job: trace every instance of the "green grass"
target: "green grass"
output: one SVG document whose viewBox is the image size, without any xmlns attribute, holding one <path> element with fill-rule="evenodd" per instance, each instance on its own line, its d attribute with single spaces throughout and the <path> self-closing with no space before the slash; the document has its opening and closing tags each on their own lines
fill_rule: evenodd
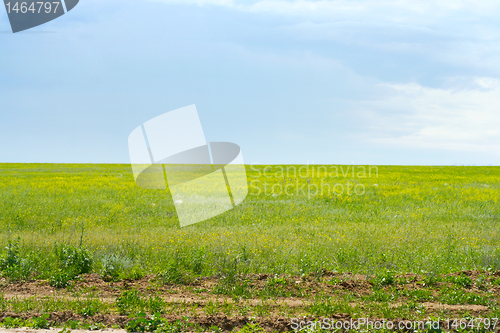
<svg viewBox="0 0 500 333">
<path fill-rule="evenodd" d="M 0 164 L 0 244 L 4 250 L 0 267 L 2 274 L 14 280 L 34 278 L 51 279 L 51 283 L 64 287 L 67 281 L 84 270 L 99 273 L 109 281 L 127 278 L 138 278 L 147 274 L 161 274 L 167 283 L 186 283 L 199 276 L 221 275 L 220 289 L 234 288 L 244 294 L 244 282 L 238 278 L 246 273 L 299 274 L 319 273 L 322 269 L 382 276 L 389 271 L 393 274 L 407 272 L 441 274 L 469 269 L 500 270 L 500 232 L 498 226 L 500 211 L 500 167 L 433 167 L 385 166 L 356 168 L 354 173 L 345 166 L 247 166 L 250 192 L 246 200 L 234 209 L 212 219 L 180 229 L 170 194 L 164 190 L 145 190 L 135 185 L 130 166 L 124 165 L 16 164 Z M 276 288 L 270 285 L 262 292 L 277 296 Z M 332 188 L 340 189 L 341 184 L 345 193 L 333 193 Z M 388 275 L 381 285 L 394 283 Z M 314 194 L 315 186 L 324 189 L 323 193 Z M 469 283 L 458 279 L 455 284 Z M 289 195 L 282 192 L 287 187 Z M 347 193 L 348 183 L 352 191 Z"/>
</svg>

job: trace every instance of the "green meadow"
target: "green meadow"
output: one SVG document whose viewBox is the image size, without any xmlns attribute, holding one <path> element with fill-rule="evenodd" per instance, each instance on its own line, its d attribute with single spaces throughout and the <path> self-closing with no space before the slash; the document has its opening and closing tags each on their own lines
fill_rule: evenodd
<svg viewBox="0 0 500 333">
<path fill-rule="evenodd" d="M 466 270 L 500 270 L 500 207 L 500 167 L 426 166 L 339 166 L 296 165 L 247 166 L 249 193 L 246 199 L 233 209 L 209 220 L 181 228 L 169 190 L 147 190 L 136 186 L 130 165 L 38 164 L 0 164 L 0 244 L 3 250 L 0 266 L 3 275 L 15 279 L 46 279 L 72 265 L 70 257 L 78 257 L 83 268 L 79 272 L 94 272 L 111 279 L 138 278 L 147 274 L 159 274 L 173 269 L 187 276 L 213 276 L 230 266 L 242 273 L 260 273 L 297 275 L 319 272 L 323 270 L 374 275 L 390 271 L 395 274 L 411 272 L 443 274 Z"/>
</svg>

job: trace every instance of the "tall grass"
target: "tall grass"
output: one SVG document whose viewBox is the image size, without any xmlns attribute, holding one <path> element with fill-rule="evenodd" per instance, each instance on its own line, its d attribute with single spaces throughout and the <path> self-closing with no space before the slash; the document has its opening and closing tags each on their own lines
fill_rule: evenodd
<svg viewBox="0 0 500 333">
<path fill-rule="evenodd" d="M 57 255 L 56 244 L 86 249 L 93 255 L 91 271 L 107 275 L 112 279 L 140 277 L 145 274 L 172 274 L 176 278 L 189 280 L 189 276 L 216 275 L 226 271 L 229 262 L 234 272 L 283 274 L 305 274 L 317 272 L 323 269 L 371 274 L 387 272 L 423 272 L 442 273 L 470 269 L 500 270 L 500 238 L 499 227 L 500 167 L 457 167 L 377 166 L 370 175 L 352 171 L 345 166 L 328 166 L 292 166 L 303 173 L 294 173 L 290 166 L 247 166 L 250 193 L 245 201 L 234 209 L 212 219 L 183 228 L 179 227 L 173 203 L 168 190 L 144 190 L 136 186 L 129 165 L 11 164 L 0 164 L 0 244 L 3 248 L 18 238 L 18 268 L 26 270 L 17 278 L 36 277 L 50 277 L 65 265 Z M 346 193 L 349 183 L 352 188 L 357 185 L 358 193 Z M 9 249 L 3 249 L 3 258 L 8 261 Z M 323 193 L 314 192 L 315 186 L 324 189 Z M 2 268 L 3 275 L 8 274 L 8 266 Z"/>
</svg>

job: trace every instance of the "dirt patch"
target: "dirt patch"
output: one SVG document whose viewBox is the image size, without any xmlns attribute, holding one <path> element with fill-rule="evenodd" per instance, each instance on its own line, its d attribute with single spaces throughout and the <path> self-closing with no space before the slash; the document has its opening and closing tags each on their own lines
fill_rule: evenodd
<svg viewBox="0 0 500 333">
<path fill-rule="evenodd" d="M 435 310 L 440 310 L 461 311 L 465 311 L 477 314 L 488 311 L 489 309 L 488 307 L 481 305 L 452 305 L 437 303 L 432 303 L 426 302 L 422 304 L 422 305 L 428 309 Z"/>
<path fill-rule="evenodd" d="M 59 328 L 52 328 L 40 330 L 39 329 L 25 328 L 15 328 L 10 329 L 0 329 L 0 333 L 58 333 L 62 330 Z M 91 330 L 82 330 L 78 329 L 76 330 L 72 329 L 70 333 L 127 333 L 127 331 L 123 329 L 118 330 L 118 329 L 95 330 L 89 331 Z"/>
<path fill-rule="evenodd" d="M 62 323 L 70 321 L 90 321 L 106 325 L 123 327 L 131 318 L 118 315 L 116 301 L 123 291 L 134 289 L 140 291 L 142 297 L 154 296 L 162 298 L 172 310 L 166 318 L 173 321 L 188 318 L 191 323 L 199 324 L 204 327 L 217 326 L 227 331 L 241 327 L 253 321 L 269 331 L 285 331 L 289 329 L 291 317 L 315 314 L 328 315 L 328 318 L 351 319 L 347 312 L 359 316 L 367 308 L 375 309 L 385 307 L 396 312 L 412 303 L 414 307 L 408 307 L 411 318 L 420 315 L 419 309 L 425 309 L 421 316 L 438 315 L 444 312 L 450 317 L 460 318 L 463 314 L 478 316 L 487 316 L 493 312 L 487 305 L 468 304 L 465 297 L 462 304 L 443 304 L 441 294 L 451 288 L 457 288 L 465 294 L 474 294 L 489 300 L 487 304 L 499 304 L 500 288 L 497 284 L 500 272 L 463 271 L 442 276 L 431 285 L 426 285 L 426 277 L 413 274 L 398 275 L 388 284 L 380 284 L 374 277 L 356 274 L 323 271 L 319 274 L 306 276 L 280 276 L 265 274 L 257 274 L 238 277 L 245 281 L 249 294 L 244 296 L 215 294 L 215 289 L 219 282 L 217 277 L 202 277 L 187 285 L 173 285 L 163 284 L 157 276 L 146 276 L 138 280 L 127 280 L 115 282 L 104 281 L 98 274 L 85 274 L 75 279 L 69 287 L 62 289 L 51 287 L 48 281 L 9 282 L 2 279 L 0 290 L 6 299 L 47 298 L 74 300 L 97 299 L 109 305 L 109 309 L 101 314 L 86 316 L 68 311 L 50 313 L 50 320 L 54 323 Z M 465 288 L 452 283 L 449 276 L 468 276 L 473 282 Z M 11 317 L 26 319 L 36 315 L 36 313 L 11 313 L 5 312 L 0 315 L 0 319 Z M 223 310 L 225 306 L 233 306 L 233 310 Z M 248 306 L 249 312 L 237 310 Z M 215 307 L 217 311 L 208 311 L 209 307 Z M 265 308 L 265 312 L 258 312 L 257 308 Z M 342 307 L 346 304 L 356 311 Z M 389 297 L 394 294 L 398 295 L 394 298 Z M 398 318 L 402 321 L 409 318 Z"/>
<path fill-rule="evenodd" d="M 179 322 L 184 322 L 188 319 L 190 326 L 195 325 L 205 330 L 205 332 L 211 332 L 214 326 L 219 328 L 224 332 L 234 332 L 240 330 L 246 325 L 256 325 L 268 332 L 294 332 L 295 325 L 299 323 L 304 326 L 311 325 L 320 322 L 324 323 L 326 319 L 331 323 L 340 322 L 350 325 L 354 325 L 352 330 L 362 329 L 366 322 L 381 322 L 392 323 L 392 331 L 397 332 L 411 332 L 412 330 L 403 328 L 416 322 L 404 319 L 386 320 L 382 318 L 364 318 L 358 319 L 352 318 L 347 314 L 335 314 L 328 317 L 298 317 L 293 319 L 279 316 L 267 318 L 244 317 L 242 316 L 228 317 L 224 315 L 200 316 L 189 318 L 179 315 L 162 316 L 170 323 Z M 123 327 L 132 319 L 124 316 L 101 315 L 86 319 L 103 324 Z M 70 320 L 77 320 L 81 318 L 76 314 L 66 312 L 61 313 L 50 313 L 50 321 L 53 326 L 60 326 Z M 16 332 L 23 333 L 31 332 L 36 333 L 57 333 L 62 330 L 59 328 L 41 329 L 18 328 L 14 329 L 0 329 L 0 333 L 12 333 Z M 90 331 L 78 330 L 71 330 L 72 333 L 126 333 L 125 329 L 116 329 L 94 330 Z M 18 315 L 10 313 L 11 317 L 30 319 L 29 315 Z M 444 320 L 439 320 L 441 327 L 449 327 L 449 323 Z M 500 332 L 497 327 L 490 332 Z M 452 321 L 460 318 L 449 318 Z M 452 328 L 448 331 L 457 331 Z"/>
</svg>

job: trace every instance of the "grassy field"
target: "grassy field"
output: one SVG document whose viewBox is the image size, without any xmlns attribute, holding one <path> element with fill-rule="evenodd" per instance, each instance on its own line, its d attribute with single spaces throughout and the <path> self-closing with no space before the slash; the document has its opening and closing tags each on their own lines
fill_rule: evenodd
<svg viewBox="0 0 500 333">
<path fill-rule="evenodd" d="M 232 210 L 209 220 L 180 229 L 169 191 L 141 189 L 136 185 L 129 165 L 11 164 L 0 164 L 0 245 L 4 248 L 0 264 L 4 282 L 42 280 L 57 288 L 72 286 L 82 274 L 95 273 L 110 283 L 118 283 L 124 279 L 139 281 L 149 275 L 159 276 L 164 283 L 185 286 L 207 279 L 217 279 L 210 293 L 232 296 L 263 297 L 258 291 L 240 277 L 266 275 L 286 282 L 269 282 L 278 290 L 281 283 L 285 285 L 296 277 L 324 276 L 329 271 L 329 286 L 334 275 L 338 285 L 348 276 L 362 275 L 374 286 L 375 299 L 355 297 L 344 303 L 343 313 L 354 314 L 352 302 L 390 302 L 393 295 L 409 298 L 391 289 L 406 275 L 418 280 L 433 279 L 455 290 L 454 273 L 465 271 L 484 272 L 465 284 L 471 285 L 482 279 L 492 286 L 497 282 L 491 274 L 500 270 L 500 236 L 499 227 L 500 167 L 340 166 L 247 166 L 249 194 L 245 201 Z M 475 303 L 465 296 L 458 304 L 482 304 L 494 312 L 497 305 L 490 294 Z M 314 297 L 304 291 L 285 295 L 275 292 L 267 296 L 300 297 L 314 301 Z M 440 294 L 442 288 L 426 295 L 447 304 L 453 303 Z M 330 301 L 321 300 L 332 313 L 337 311 Z M 327 315 L 319 306 L 310 315 Z M 6 307 L 12 310 L 11 300 L 5 300 Z M 384 313 L 368 312 L 380 316 Z"/>
</svg>

